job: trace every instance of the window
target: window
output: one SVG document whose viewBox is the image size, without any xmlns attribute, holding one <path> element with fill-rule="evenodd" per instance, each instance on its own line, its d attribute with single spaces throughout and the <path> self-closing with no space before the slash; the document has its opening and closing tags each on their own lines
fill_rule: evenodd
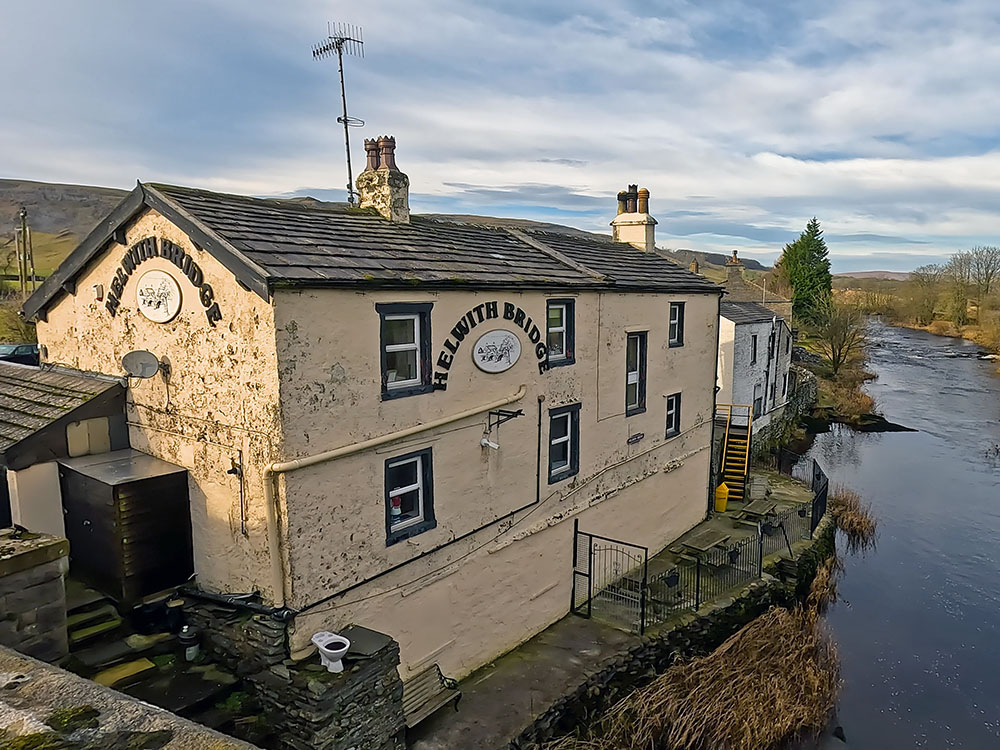
<svg viewBox="0 0 1000 750">
<path fill-rule="evenodd" d="M 391 303 L 375 305 L 381 319 L 381 368 L 382 398 L 387 399 L 431 392 L 430 341 L 430 303 Z"/>
<path fill-rule="evenodd" d="M 755 419 L 763 413 L 763 405 L 762 388 L 760 384 L 754 385 L 753 415 Z"/>
<path fill-rule="evenodd" d="M 787 393 L 788 379 L 788 373 L 786 372 L 783 377 L 782 397 L 785 397 Z"/>
<path fill-rule="evenodd" d="M 645 410 L 646 381 L 646 347 L 647 335 L 645 331 L 640 333 L 631 333 L 627 335 L 625 405 L 626 416 L 641 413 Z"/>
<path fill-rule="evenodd" d="M 550 367 L 574 364 L 575 360 L 574 300 L 549 300 L 547 307 L 547 339 L 548 361 Z"/>
<path fill-rule="evenodd" d="M 683 346 L 684 330 L 684 302 L 671 302 L 670 307 L 669 330 L 669 338 L 668 343 L 669 347 L 676 347 Z"/>
<path fill-rule="evenodd" d="M 757 359 L 757 335 L 753 334 L 751 337 L 751 364 L 756 363 Z"/>
<path fill-rule="evenodd" d="M 785 353 L 788 354 L 790 349 L 791 334 L 787 332 L 785 339 Z"/>
<path fill-rule="evenodd" d="M 666 404 L 666 437 L 678 435 L 680 431 L 681 396 L 680 392 L 667 397 Z"/>
<path fill-rule="evenodd" d="M 549 484 L 555 483 L 577 474 L 579 469 L 579 418 L 580 404 L 574 404 L 550 410 L 549 443 Z"/>
<path fill-rule="evenodd" d="M 433 508 L 432 454 L 430 448 L 385 461 L 386 542 L 387 546 L 436 527 Z"/>
</svg>

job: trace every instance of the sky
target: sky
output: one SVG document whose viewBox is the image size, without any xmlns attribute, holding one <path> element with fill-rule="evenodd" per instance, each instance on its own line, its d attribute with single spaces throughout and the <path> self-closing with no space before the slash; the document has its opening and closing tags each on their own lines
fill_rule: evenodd
<svg viewBox="0 0 1000 750">
<path fill-rule="evenodd" d="M 381 0 L 364 4 L 310 0 L 172 0 L 166 3 L 119 0 L 4 0 L 1 57 L 4 98 L 0 111 L 0 177 L 130 188 L 136 180 L 165 182 L 254 195 L 305 195 L 343 201 L 346 180 L 336 61 L 313 61 L 310 48 L 327 35 L 327 21 L 345 21 L 364 28 L 365 58 L 345 58 L 349 112 L 367 123 L 351 132 L 355 173 L 364 164 L 362 138 L 392 133 L 397 139 L 397 165 L 410 176 L 412 211 L 533 218 L 608 233 L 617 192 L 632 182 L 649 188 L 659 246 L 741 254 L 770 264 L 814 215 L 823 225 L 835 272 L 910 269 L 978 244 L 1000 244 L 1000 43 L 1000 5 L 993 0 L 660 1 L 564 0 Z"/>
</svg>

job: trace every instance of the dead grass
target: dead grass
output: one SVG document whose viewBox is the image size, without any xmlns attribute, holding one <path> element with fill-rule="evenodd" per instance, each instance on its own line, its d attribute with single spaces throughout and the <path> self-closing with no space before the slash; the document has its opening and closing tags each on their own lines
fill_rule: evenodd
<svg viewBox="0 0 1000 750">
<path fill-rule="evenodd" d="M 834 487 L 831 492 L 828 505 L 831 517 L 847 539 L 848 551 L 852 553 L 874 549 L 877 541 L 877 522 L 869 503 L 864 502 L 858 493 L 845 487 Z"/>
<path fill-rule="evenodd" d="M 709 655 L 673 666 L 648 686 L 635 691 L 612 708 L 583 738 L 565 738 L 547 745 L 547 750 L 760 750 L 781 746 L 793 738 L 815 736 L 827 724 L 840 688 L 839 666 L 835 645 L 819 615 L 836 597 L 835 577 L 841 566 L 834 556 L 821 565 L 812 585 L 807 605 L 790 610 L 775 607 L 740 630 Z"/>
</svg>

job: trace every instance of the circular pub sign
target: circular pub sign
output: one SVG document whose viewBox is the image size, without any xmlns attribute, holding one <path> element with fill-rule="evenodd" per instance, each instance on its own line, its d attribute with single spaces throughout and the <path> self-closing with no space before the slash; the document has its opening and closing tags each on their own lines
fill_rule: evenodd
<svg viewBox="0 0 1000 750">
<path fill-rule="evenodd" d="M 165 323 L 173 319 L 179 312 L 181 305 L 181 290 L 176 280 L 166 272 L 159 270 L 150 270 L 139 278 L 136 289 L 136 301 L 139 311 L 152 322 Z"/>
<path fill-rule="evenodd" d="M 472 354 L 475 365 L 481 370 L 488 373 L 499 373 L 510 369 L 519 359 L 521 352 L 521 344 L 517 335 L 509 330 L 501 329 L 495 329 L 484 334 L 478 339 L 472 350 Z"/>
</svg>

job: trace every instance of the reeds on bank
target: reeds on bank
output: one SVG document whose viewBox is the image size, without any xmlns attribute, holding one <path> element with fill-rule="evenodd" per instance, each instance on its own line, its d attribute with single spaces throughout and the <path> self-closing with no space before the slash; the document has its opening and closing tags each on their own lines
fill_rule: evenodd
<svg viewBox="0 0 1000 750">
<path fill-rule="evenodd" d="M 547 750 L 760 750 L 777 747 L 791 740 L 816 734 L 826 725 L 834 707 L 840 682 L 836 648 L 819 614 L 835 598 L 836 557 L 832 557 L 819 566 L 807 604 L 790 610 L 775 607 L 740 630 L 711 654 L 673 666 L 647 686 L 635 691 L 613 707 L 583 738 L 565 738 L 550 744 Z"/>
<path fill-rule="evenodd" d="M 864 502 L 858 493 L 845 487 L 840 486 L 832 489 L 828 503 L 828 510 L 838 529 L 843 532 L 847 542 L 847 548 L 850 553 L 863 552 L 875 547 L 877 539 L 877 521 L 868 503 Z"/>
</svg>

